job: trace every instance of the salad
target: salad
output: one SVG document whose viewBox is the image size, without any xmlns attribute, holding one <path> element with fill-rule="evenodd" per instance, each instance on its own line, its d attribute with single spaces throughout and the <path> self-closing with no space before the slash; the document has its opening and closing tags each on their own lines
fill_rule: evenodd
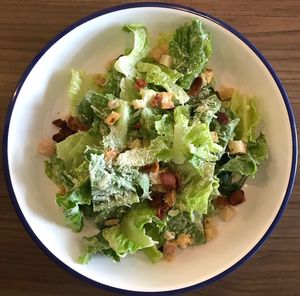
<svg viewBox="0 0 300 296">
<path fill-rule="evenodd" d="M 213 70 L 207 66 L 212 53 L 211 36 L 203 27 L 201 21 L 195 19 L 178 27 L 174 33 L 161 34 L 152 45 L 146 28 L 140 24 L 130 24 L 123 27 L 123 31 L 134 35 L 134 44 L 109 65 L 106 73 L 88 74 L 82 71 L 72 70 L 69 91 L 70 116 L 52 121 L 58 130 L 51 139 L 42 140 L 38 148 L 39 152 L 49 157 L 45 162 L 45 173 L 59 188 L 55 201 L 62 210 L 66 224 L 75 232 L 81 231 L 87 218 L 98 228 L 94 236 L 83 238 L 83 252 L 79 259 L 80 263 L 87 263 L 95 253 L 101 253 L 117 261 L 140 250 L 154 263 L 163 259 L 172 260 L 177 249 L 206 243 L 217 236 L 216 216 L 227 222 L 235 216 L 234 207 L 246 200 L 242 188 L 248 177 L 254 177 L 260 164 L 269 156 L 265 136 L 256 130 L 260 119 L 255 97 L 242 95 L 236 89 L 225 87 L 216 90 Z"/>
</svg>

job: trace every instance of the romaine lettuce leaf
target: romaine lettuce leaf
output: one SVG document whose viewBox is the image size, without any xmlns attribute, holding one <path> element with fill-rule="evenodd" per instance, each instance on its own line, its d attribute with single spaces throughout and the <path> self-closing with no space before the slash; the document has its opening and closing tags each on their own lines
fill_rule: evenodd
<svg viewBox="0 0 300 296">
<path fill-rule="evenodd" d="M 117 71 L 127 76 L 134 77 L 136 73 L 135 66 L 138 61 L 143 58 L 147 55 L 150 47 L 149 40 L 147 35 L 147 31 L 145 27 L 139 24 L 131 24 L 123 27 L 123 30 L 127 32 L 134 32 L 134 46 L 132 50 L 129 55 L 122 56 L 115 62 L 114 66 Z"/>
<path fill-rule="evenodd" d="M 151 141 L 149 147 L 136 148 L 128 150 L 120 154 L 119 155 L 115 163 L 120 166 L 139 167 L 145 166 L 153 163 L 157 161 L 169 161 L 172 156 L 171 151 L 168 145 L 164 141 L 160 136 Z"/>
<path fill-rule="evenodd" d="M 247 150 L 247 154 L 243 155 L 238 155 L 232 158 L 222 166 L 219 172 L 226 172 L 224 171 L 238 173 L 244 176 L 254 176 L 257 171 L 258 165 L 260 165 L 264 160 L 268 158 L 268 151 L 265 137 L 262 133 L 257 139 L 258 140 L 248 143 Z"/>
<path fill-rule="evenodd" d="M 65 166 L 63 160 L 60 159 L 55 155 L 51 157 L 49 161 L 45 161 L 45 172 L 48 177 L 58 186 L 60 187 L 62 186 L 66 188 L 66 189 L 70 189 L 74 187 L 74 178 L 70 173 L 66 171 Z"/>
<path fill-rule="evenodd" d="M 192 215 L 195 210 L 199 214 L 207 214 L 209 211 L 211 206 L 210 202 L 213 194 L 218 188 L 218 180 L 214 176 L 214 163 L 206 163 L 205 173 L 201 177 L 198 173 L 189 163 L 180 166 L 180 170 L 183 184 L 183 188 L 182 192 L 178 194 L 175 207 L 179 209 L 182 212 L 187 211 Z"/>
<path fill-rule="evenodd" d="M 83 240 L 83 247 L 84 251 L 82 255 L 78 258 L 78 262 L 82 264 L 87 264 L 90 260 L 92 256 L 93 255 L 97 253 L 101 253 L 112 258 L 113 261 L 118 262 L 120 261 L 120 259 L 116 252 L 110 248 L 108 243 L 103 237 L 101 232 L 98 232 L 100 233 L 96 235 L 91 237 L 84 237 Z"/>
<path fill-rule="evenodd" d="M 185 160 L 193 156 L 195 156 L 202 160 L 207 161 L 215 161 L 219 158 L 218 154 L 223 150 L 221 146 L 213 142 L 208 123 L 203 123 L 199 121 L 195 120 L 192 125 L 189 125 L 189 113 L 187 107 L 177 106 L 174 111 L 174 122 L 175 120 L 174 130 L 173 147 L 172 145 L 173 156 L 172 161 L 177 164 L 181 164 L 185 162 Z M 192 161 L 195 163 L 195 159 Z"/>
<path fill-rule="evenodd" d="M 261 133 L 259 137 L 253 142 L 248 143 L 247 148 L 249 152 L 255 161 L 257 165 L 260 165 L 264 160 L 268 159 L 268 149 L 266 140 L 264 135 Z"/>
<path fill-rule="evenodd" d="M 127 142 L 128 134 L 127 136 L 130 117 L 131 111 L 130 106 L 128 102 L 123 100 L 119 100 L 119 102 L 120 106 L 115 110 L 120 114 L 120 117 L 116 123 L 112 126 L 110 128 L 110 132 L 103 140 L 103 144 L 105 148 L 121 149 L 125 147 Z"/>
<path fill-rule="evenodd" d="M 81 103 L 85 96 L 87 92 L 87 91 L 92 90 L 99 91 L 100 87 L 95 83 L 93 75 L 87 74 L 84 72 L 80 72 L 72 69 L 71 72 L 71 79 L 69 88 L 68 93 L 70 101 L 70 112 L 72 116 L 76 116 L 79 114 L 77 108 L 77 106 Z"/>
<path fill-rule="evenodd" d="M 149 198 L 149 188 L 150 184 L 148 175 L 138 171 L 137 169 L 126 166 L 113 166 L 110 164 L 105 162 L 103 154 L 99 155 L 95 154 L 91 154 L 91 158 L 89 166 L 91 185 L 91 193 L 94 207 L 94 211 L 107 210 L 116 207 L 124 206 L 124 205 L 128 206 L 140 201 L 140 198 Z"/>
<path fill-rule="evenodd" d="M 154 246 L 156 242 L 149 236 L 145 235 L 145 224 L 150 223 L 155 216 L 155 210 L 151 208 L 145 203 L 141 203 L 131 208 L 128 212 L 124 217 L 119 225 L 104 229 L 102 233 L 104 239 L 108 242 L 110 247 L 116 252 L 119 257 L 124 257 L 128 254 L 134 254 L 137 250 L 146 248 Z"/>
<path fill-rule="evenodd" d="M 203 29 L 202 24 L 200 20 L 195 19 L 189 24 L 185 24 L 179 27 L 175 32 L 171 41 L 170 40 L 169 49 L 173 62 L 173 68 L 184 74 L 184 77 L 180 81 L 180 85 L 185 89 L 189 89 L 194 79 L 203 71 L 206 66 L 212 51 L 211 46 L 210 34 Z"/>
<path fill-rule="evenodd" d="M 56 145 L 57 149 L 57 157 L 63 160 L 65 165 L 66 169 L 69 170 L 73 167 L 78 167 L 84 160 L 84 153 L 88 146 L 100 146 L 99 140 L 94 137 L 88 132 L 79 132 L 75 134 L 68 137 Z"/>
<path fill-rule="evenodd" d="M 145 78 L 148 83 L 152 83 L 155 85 L 161 86 L 164 88 L 173 95 L 174 99 L 180 104 L 185 104 L 190 98 L 184 90 L 174 82 L 174 77 L 176 78 L 179 76 L 175 73 L 174 75 L 174 73 L 170 74 L 172 70 L 168 70 L 168 73 L 161 69 L 165 69 L 163 68 L 158 65 L 149 63 L 139 62 L 136 67 L 138 71 L 142 73 L 146 73 L 146 77 Z"/>
<path fill-rule="evenodd" d="M 78 187 L 73 190 L 65 195 L 58 193 L 56 197 L 56 202 L 59 206 L 63 208 L 65 218 L 65 222 L 67 226 L 71 228 L 75 232 L 81 231 L 83 224 L 83 214 L 80 209 L 79 205 L 90 204 L 91 202 L 91 192 L 89 180 L 87 180 Z"/>
<path fill-rule="evenodd" d="M 244 96 L 235 91 L 231 99 L 230 107 L 231 111 L 235 114 L 236 118 L 239 118 L 240 120 L 235 130 L 236 136 L 234 137 L 238 140 L 241 140 L 245 142 L 249 142 L 254 141 L 256 137 L 255 134 L 255 130 L 259 122 L 260 118 L 256 105 L 256 98 L 252 97 Z"/>
<path fill-rule="evenodd" d="M 207 98 L 200 101 L 196 109 L 195 110 L 194 119 L 198 119 L 202 122 L 206 123 L 210 123 L 213 118 L 214 118 L 216 113 L 220 110 L 221 106 L 221 103 L 217 95 L 213 94 Z"/>
<path fill-rule="evenodd" d="M 120 85 L 121 90 L 120 95 L 120 99 L 125 100 L 123 101 L 131 102 L 134 100 L 142 99 L 141 98 L 141 96 L 139 92 L 135 87 L 135 83 L 134 79 L 130 78 L 131 77 L 126 77 L 121 80 Z"/>
<path fill-rule="evenodd" d="M 114 66 L 112 66 L 112 67 L 108 72 L 106 81 L 104 85 L 104 91 L 105 93 L 114 95 L 115 97 L 119 97 L 121 89 L 120 86 L 121 80 L 124 76 L 124 75 L 116 70 Z"/>
<path fill-rule="evenodd" d="M 169 216 L 168 215 L 167 230 L 171 232 L 175 232 L 176 235 L 179 235 L 183 233 L 188 234 L 190 234 L 194 244 L 199 245 L 197 244 L 202 244 L 206 242 L 203 224 L 203 215 L 199 214 L 200 213 L 195 212 L 191 215 L 187 212 L 183 212 L 173 217 Z M 192 217 L 193 219 L 190 218 Z"/>
</svg>

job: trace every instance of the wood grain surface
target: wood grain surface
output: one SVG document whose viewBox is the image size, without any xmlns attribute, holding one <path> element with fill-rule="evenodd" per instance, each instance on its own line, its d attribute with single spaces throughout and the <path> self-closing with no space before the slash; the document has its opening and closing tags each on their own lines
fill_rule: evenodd
<svg viewBox="0 0 300 296">
<path fill-rule="evenodd" d="M 300 0 L 270 0 L 251 1 L 243 0 L 212 0 L 202 1 L 184 0 L 171 2 L 185 5 L 202 10 L 224 20 L 244 34 L 258 47 L 271 63 L 277 72 L 285 87 L 292 103 L 298 127 L 300 123 Z M 32 59 L 46 43 L 69 24 L 89 14 L 107 7 L 132 1 L 106 1 L 69 0 L 29 1 L 0 0 L 0 118 L 2 131 L 7 106 L 21 75 Z M 107 296 L 115 294 L 91 286 L 67 273 L 48 258 L 33 242 L 19 221 L 10 201 L 3 178 L 3 170 L 1 166 L 0 201 L 0 296 L 20 295 L 24 296 L 51 295 L 102 295 Z M 221 280 L 205 288 L 184 294 L 186 295 L 211 295 L 215 296 L 260 295 L 300 296 L 300 183 L 298 177 L 290 202 L 280 222 L 260 251 L 240 268 Z"/>
</svg>

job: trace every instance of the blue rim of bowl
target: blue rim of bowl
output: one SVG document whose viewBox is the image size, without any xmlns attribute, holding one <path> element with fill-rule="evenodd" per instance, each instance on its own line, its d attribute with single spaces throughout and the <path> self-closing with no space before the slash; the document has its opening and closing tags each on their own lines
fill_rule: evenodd
<svg viewBox="0 0 300 296">
<path fill-rule="evenodd" d="M 298 151 L 296 127 L 294 116 L 287 94 L 283 86 L 271 65 L 257 48 L 244 36 L 229 25 L 215 17 L 198 10 L 177 4 L 154 2 L 147 2 L 141 3 L 137 2 L 135 3 L 120 5 L 101 10 L 83 18 L 67 27 L 66 29 L 54 37 L 35 57 L 25 71 L 17 85 L 16 89 L 8 106 L 7 113 L 5 121 L 3 137 L 3 161 L 4 173 L 9 194 L 16 212 L 24 227 L 35 242 L 52 260 L 67 271 L 85 281 L 97 287 L 125 295 L 140 295 L 144 294 L 151 295 L 171 295 L 187 292 L 195 289 L 204 287 L 222 278 L 230 273 L 240 266 L 253 255 L 258 251 L 279 221 L 288 202 L 291 195 L 295 179 L 296 172 Z M 219 274 L 209 279 L 194 285 L 179 289 L 159 292 L 155 292 L 133 291 L 117 288 L 102 284 L 87 277 L 79 273 L 65 264 L 52 253 L 38 238 L 29 225 L 18 204 L 10 178 L 7 149 L 9 127 L 13 108 L 23 84 L 31 71 L 40 59 L 57 41 L 77 27 L 88 21 L 100 16 L 125 9 L 136 8 L 144 8 L 147 7 L 165 8 L 182 11 L 205 18 L 219 25 L 235 35 L 243 42 L 258 56 L 270 73 L 275 81 L 284 101 L 288 115 L 291 129 L 292 141 L 292 162 L 290 176 L 288 184 L 284 198 L 280 208 L 275 218 L 269 228 L 260 240 L 246 255 L 233 265 Z"/>
</svg>

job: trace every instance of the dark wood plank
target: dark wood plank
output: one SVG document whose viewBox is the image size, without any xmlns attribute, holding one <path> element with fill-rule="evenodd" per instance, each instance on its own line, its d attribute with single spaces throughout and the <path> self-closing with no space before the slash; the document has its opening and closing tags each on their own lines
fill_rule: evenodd
<svg viewBox="0 0 300 296">
<path fill-rule="evenodd" d="M 300 124 L 300 0 L 274 1 L 269 0 L 261 1 L 224 0 L 212 1 L 184 0 L 171 2 L 190 6 L 221 18 L 243 33 L 259 48 L 272 64 L 283 82 L 292 103 L 298 127 Z M 69 24 L 90 13 L 110 6 L 133 1 L 97 1 L 65 0 L 33 1 L 0 0 L 0 120 L 3 124 L 7 105 L 20 76 L 30 61 L 46 43 Z M 300 182 L 298 177 L 296 182 L 294 192 L 282 219 L 268 240 L 257 254 L 240 268 L 225 278 L 201 290 L 188 293 L 185 295 L 231 295 L 277 295 L 295 296 L 300 294 Z M 0 295 L 12 296 L 19 295 L 74 295 L 114 295 L 116 294 L 97 289 L 73 277 L 58 267 L 40 251 L 24 230 L 17 217 L 10 202 L 3 179 L 3 171 L 1 167 L 0 194 L 1 198 L 0 215 Z"/>
</svg>

